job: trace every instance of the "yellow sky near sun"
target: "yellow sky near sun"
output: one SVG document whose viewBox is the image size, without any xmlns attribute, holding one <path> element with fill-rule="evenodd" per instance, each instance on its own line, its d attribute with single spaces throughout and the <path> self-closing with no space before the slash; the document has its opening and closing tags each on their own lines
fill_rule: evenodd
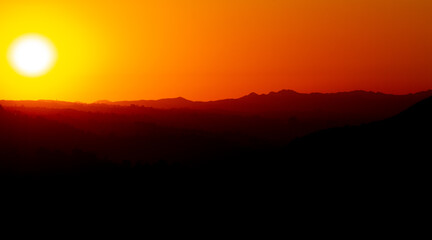
<svg viewBox="0 0 432 240">
<path fill-rule="evenodd" d="M 132 0 L 112 1 L 90 0 L 60 1 L 56 0 L 0 0 L 0 99 L 53 99 L 75 101 L 150 99 L 181 96 L 192 99 L 205 100 L 240 96 L 252 92 L 266 92 L 285 88 L 305 92 L 318 91 L 329 92 L 360 89 L 399 93 L 421 91 L 432 87 L 432 1 L 426 0 L 191 0 Z M 26 33 L 38 33 L 50 38 L 56 46 L 59 56 L 57 63 L 48 74 L 38 78 L 27 78 L 16 74 L 7 62 L 6 53 L 13 40 Z"/>
<path fill-rule="evenodd" d="M 0 94 L 2 99 L 37 99 L 41 98 L 50 99 L 74 99 L 75 89 L 84 88 L 89 86 L 85 81 L 103 65 L 104 57 L 104 48 L 101 44 L 101 34 L 93 31 L 98 28 L 91 25 L 91 21 L 86 21 L 85 16 L 65 5 L 54 4 L 49 1 L 13 1 L 0 4 L 0 14 L 0 50 L 3 56 L 6 56 L 9 47 L 15 39 L 25 34 L 34 33 L 43 35 L 48 38 L 54 43 L 59 55 L 59 60 L 51 71 L 42 77 L 32 78 L 21 76 L 13 70 L 5 57 L 1 58 L 0 67 L 1 87 Z"/>
</svg>

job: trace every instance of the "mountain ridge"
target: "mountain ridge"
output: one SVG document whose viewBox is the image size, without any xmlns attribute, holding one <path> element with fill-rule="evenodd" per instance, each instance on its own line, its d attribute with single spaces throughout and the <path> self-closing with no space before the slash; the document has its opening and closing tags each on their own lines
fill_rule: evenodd
<svg viewBox="0 0 432 240">
<path fill-rule="evenodd" d="M 301 93 L 294 90 L 288 89 L 283 89 L 276 92 L 275 91 L 271 91 L 267 93 L 259 94 L 252 92 L 246 95 L 236 98 L 226 98 L 222 99 L 205 101 L 195 100 L 190 100 L 186 98 L 182 97 L 165 98 L 157 99 L 152 99 L 148 100 L 144 99 L 135 100 L 113 101 L 105 99 L 87 103 L 78 101 L 48 100 L 50 99 L 28 100 L 8 100 L 4 99 L 0 100 L 0 103 L 10 102 L 19 103 L 31 103 L 35 102 L 46 103 L 59 103 L 80 104 L 84 105 L 101 104 L 109 104 L 122 105 L 142 103 L 159 102 L 172 102 L 177 101 L 185 103 L 211 103 L 229 101 L 245 99 L 253 97 L 285 96 L 294 95 L 308 96 L 319 95 L 348 95 L 357 94 L 370 95 L 401 96 L 424 95 L 428 96 L 431 95 L 432 97 L 432 89 L 412 93 L 404 94 L 394 94 L 378 92 L 374 91 L 360 90 L 347 91 L 324 93 L 326 92 L 319 92 Z"/>
<path fill-rule="evenodd" d="M 85 107 L 102 107 L 107 112 L 94 112 L 92 108 L 82 108 L 77 110 L 0 106 L 0 168 L 4 171 L 11 170 L 36 172 L 54 169 L 85 169 L 89 165 L 102 170 L 108 163 L 108 170 L 130 168 L 129 163 L 146 164 L 164 163 L 203 166 L 209 163 L 210 169 L 241 169 L 246 166 L 267 166 L 271 169 L 290 169 L 294 172 L 303 173 L 320 177 L 335 176 L 351 179 L 353 175 L 361 180 L 365 172 L 372 174 L 393 169 L 400 171 L 407 169 L 415 170 L 416 164 L 426 164 L 432 131 L 430 124 L 432 117 L 432 97 L 402 109 L 403 105 L 396 106 L 402 112 L 381 122 L 373 112 L 365 125 L 354 126 L 346 117 L 352 117 L 358 125 L 366 120 L 353 116 L 330 115 L 319 111 L 310 116 L 312 120 L 306 119 L 304 115 L 298 115 L 294 117 L 282 116 L 274 119 L 259 117 L 209 113 L 204 111 L 166 110 L 132 106 L 90 105 Z M 408 100 L 397 98 L 395 103 Z M 420 161 L 411 161 L 413 157 Z"/>
<path fill-rule="evenodd" d="M 169 101 L 180 100 L 185 102 L 194 103 L 211 103 L 223 101 L 227 101 L 243 99 L 250 97 L 280 96 L 281 95 L 291 95 L 295 94 L 300 95 L 332 95 L 355 94 L 371 94 L 376 95 L 399 96 L 405 96 L 423 94 L 432 94 L 432 89 L 412 93 L 402 94 L 393 94 L 373 91 L 361 90 L 334 92 L 327 93 L 325 92 L 319 92 L 301 93 L 294 90 L 288 89 L 283 89 L 276 92 L 275 91 L 271 91 L 267 93 L 257 94 L 259 93 L 254 92 L 235 98 L 226 98 L 215 100 L 204 101 L 198 100 L 190 100 L 186 98 L 182 97 L 164 98 L 158 99 L 154 99 L 146 100 L 148 99 L 130 100 L 121 101 L 99 100 L 88 104 L 102 104 L 106 103 L 113 104 L 120 104 L 146 102 Z"/>
</svg>

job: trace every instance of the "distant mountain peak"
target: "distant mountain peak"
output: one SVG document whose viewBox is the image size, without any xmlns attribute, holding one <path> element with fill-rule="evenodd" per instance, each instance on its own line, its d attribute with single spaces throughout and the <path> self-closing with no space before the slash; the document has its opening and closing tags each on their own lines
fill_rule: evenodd
<svg viewBox="0 0 432 240">
<path fill-rule="evenodd" d="M 182 97 L 178 97 L 176 98 L 175 99 L 175 100 L 184 101 L 190 101 L 187 99 Z"/>
<path fill-rule="evenodd" d="M 253 92 L 249 93 L 249 94 L 239 98 L 237 99 L 253 99 L 259 97 L 260 95 L 255 92 Z"/>
<path fill-rule="evenodd" d="M 255 97 L 260 96 L 277 95 L 286 95 L 295 94 L 299 94 L 299 93 L 293 90 L 292 90 L 286 89 L 288 90 L 281 90 L 277 92 L 272 91 L 267 94 L 257 94 L 256 92 L 252 92 L 249 94 L 244 97 Z"/>
<path fill-rule="evenodd" d="M 185 103 L 191 102 L 191 101 L 185 98 L 181 97 L 176 97 L 178 98 L 168 98 L 157 100 L 153 100 L 155 101 L 170 102 Z"/>
<path fill-rule="evenodd" d="M 281 94 L 297 94 L 299 93 L 293 90 L 287 89 L 286 90 L 282 90 L 276 93 Z"/>
<path fill-rule="evenodd" d="M 249 94 L 239 99 L 245 99 L 261 97 L 274 96 L 283 96 L 290 95 L 299 94 L 299 93 L 293 90 L 283 90 L 276 92 L 272 91 L 267 94 L 257 94 L 256 92 L 252 92 Z"/>
</svg>

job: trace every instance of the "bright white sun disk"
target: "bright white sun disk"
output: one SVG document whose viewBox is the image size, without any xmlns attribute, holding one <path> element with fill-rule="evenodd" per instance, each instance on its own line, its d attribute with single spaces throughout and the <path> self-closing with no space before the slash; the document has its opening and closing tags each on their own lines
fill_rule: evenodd
<svg viewBox="0 0 432 240">
<path fill-rule="evenodd" d="M 11 46 L 9 50 L 8 57 L 10 63 L 15 71 L 24 76 L 31 77 L 37 77 L 46 74 L 53 66 L 57 58 L 56 50 L 54 46 L 50 40 L 40 35 L 34 34 L 30 34 L 21 37 L 15 40 Z"/>
</svg>

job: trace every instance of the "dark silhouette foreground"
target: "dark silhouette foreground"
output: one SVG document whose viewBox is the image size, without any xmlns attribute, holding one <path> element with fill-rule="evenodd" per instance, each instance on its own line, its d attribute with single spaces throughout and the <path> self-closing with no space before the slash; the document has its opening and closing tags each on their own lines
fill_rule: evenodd
<svg viewBox="0 0 432 240">
<path fill-rule="evenodd" d="M 259 114 L 238 114 L 188 109 L 156 109 L 137 106 L 93 105 L 74 105 L 70 108 L 15 106 L 0 107 L 0 174 L 5 177 L 41 177 L 45 176 L 108 179 L 133 179 L 137 181 L 184 179 L 197 175 L 217 181 L 222 181 L 232 178 L 259 182 L 270 181 L 281 184 L 292 181 L 304 183 L 318 181 L 324 183 L 332 180 L 335 185 L 389 180 L 408 181 L 425 177 L 429 158 L 432 100 L 429 98 L 386 120 L 350 127 L 343 127 L 354 121 L 362 122 L 366 119 L 380 119 L 383 115 L 370 113 L 348 119 L 344 116 L 329 115 L 327 110 L 308 111 L 317 119 L 287 115 L 266 117 Z M 401 109 L 408 103 L 398 99 Z M 369 95 L 362 92 L 357 102 Z M 388 99 L 376 105 L 386 106 Z"/>
<path fill-rule="evenodd" d="M 305 115 L 284 114 L 280 115 L 242 114 L 188 109 L 154 109 L 141 106 L 89 105 L 72 105 L 68 107 L 12 106 L 0 107 L 0 181 L 16 192 L 31 192 L 28 196 L 19 198 L 33 203 L 36 196 L 58 195 L 64 190 L 67 201 L 82 195 L 85 203 L 94 196 L 104 194 L 95 202 L 96 206 L 116 199 L 107 209 L 117 206 L 121 208 L 144 205 L 141 197 L 163 204 L 162 208 L 208 205 L 220 214 L 238 213 L 244 218 L 255 219 L 259 214 L 267 215 L 260 220 L 277 219 L 287 216 L 294 217 L 297 223 L 315 221 L 322 226 L 326 223 L 348 230 L 353 223 L 347 219 L 376 224 L 381 230 L 384 222 L 417 219 L 412 213 L 423 213 L 428 198 L 432 126 L 432 98 L 427 98 L 404 111 L 407 99 L 396 104 L 391 112 L 402 111 L 385 120 L 364 108 L 362 114 L 349 116 L 330 113 L 321 109 L 310 111 Z M 365 121 L 375 122 L 348 127 L 353 122 L 361 123 Z M 140 199 L 137 205 L 131 204 L 131 199 Z M 388 106 L 381 103 L 374 111 Z M 274 219 L 269 213 L 280 215 Z M 332 217 L 343 221 L 332 222 Z M 117 198 L 127 202 L 121 204 Z M 48 185 L 48 191 L 41 191 Z M 3 196 L 16 196 L 10 193 Z"/>
</svg>

